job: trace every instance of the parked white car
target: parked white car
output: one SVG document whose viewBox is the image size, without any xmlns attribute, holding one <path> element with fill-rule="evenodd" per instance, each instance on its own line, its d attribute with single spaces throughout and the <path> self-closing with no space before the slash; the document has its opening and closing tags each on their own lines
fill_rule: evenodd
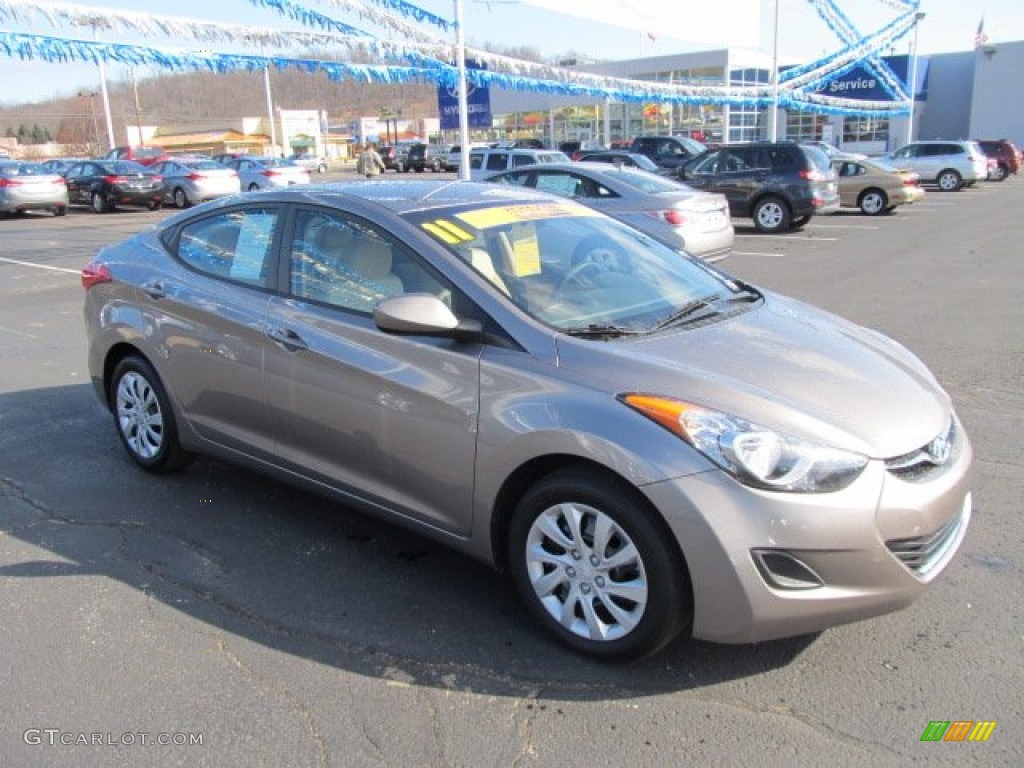
<svg viewBox="0 0 1024 768">
<path fill-rule="evenodd" d="M 917 141 L 882 157 L 891 164 L 901 169 L 913 170 L 918 174 L 921 182 L 934 183 L 943 191 L 955 191 L 986 179 L 988 175 L 988 161 L 980 147 L 975 141 Z"/>
</svg>

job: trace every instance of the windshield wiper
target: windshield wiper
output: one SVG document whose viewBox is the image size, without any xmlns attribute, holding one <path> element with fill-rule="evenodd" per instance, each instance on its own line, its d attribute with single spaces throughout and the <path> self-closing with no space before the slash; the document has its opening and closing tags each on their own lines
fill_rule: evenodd
<svg viewBox="0 0 1024 768">
<path fill-rule="evenodd" d="M 719 294 L 714 294 L 705 297 L 693 300 L 684 304 L 659 322 L 649 330 L 653 333 L 680 322 L 690 317 L 700 310 L 706 308 L 711 308 L 714 302 L 720 299 Z"/>
<path fill-rule="evenodd" d="M 567 335 L 583 338 L 613 338 L 625 336 L 637 335 L 641 332 L 610 324 L 592 324 L 585 326 L 565 328 L 564 331 Z"/>
</svg>

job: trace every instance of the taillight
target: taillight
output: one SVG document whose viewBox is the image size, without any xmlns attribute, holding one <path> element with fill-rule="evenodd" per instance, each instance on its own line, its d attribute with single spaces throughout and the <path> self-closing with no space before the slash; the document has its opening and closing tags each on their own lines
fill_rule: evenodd
<svg viewBox="0 0 1024 768">
<path fill-rule="evenodd" d="M 186 176 L 187 179 L 191 181 L 196 181 L 207 178 L 202 174 L 193 172 Z"/>
<path fill-rule="evenodd" d="M 159 175 L 154 175 L 151 180 L 155 183 L 162 183 L 163 179 L 163 177 Z"/>
<path fill-rule="evenodd" d="M 124 181 L 122 177 L 114 175 L 109 175 L 104 177 L 104 181 L 105 181 L 109 184 L 118 184 Z"/>
<path fill-rule="evenodd" d="M 662 217 L 666 222 L 674 226 L 682 226 L 686 221 L 686 217 L 680 212 L 677 210 L 671 209 L 663 212 Z"/>
<path fill-rule="evenodd" d="M 919 186 L 919 176 L 916 174 L 909 174 L 903 176 L 902 182 L 903 186 L 914 187 Z"/>
<path fill-rule="evenodd" d="M 828 179 L 827 175 L 816 169 L 811 171 L 803 170 L 799 171 L 799 176 L 804 179 L 811 181 L 821 182 L 829 180 Z"/>
<path fill-rule="evenodd" d="M 261 175 L 268 177 L 276 176 L 281 175 L 279 171 L 273 170 L 268 170 L 261 172 Z"/>
<path fill-rule="evenodd" d="M 99 264 L 95 262 L 90 262 L 81 270 L 81 280 L 83 288 L 87 290 L 96 285 L 113 281 L 112 274 L 107 266 Z"/>
<path fill-rule="evenodd" d="M 0 188 L 18 186 L 22 185 L 22 181 L 14 179 L 0 178 Z"/>
</svg>

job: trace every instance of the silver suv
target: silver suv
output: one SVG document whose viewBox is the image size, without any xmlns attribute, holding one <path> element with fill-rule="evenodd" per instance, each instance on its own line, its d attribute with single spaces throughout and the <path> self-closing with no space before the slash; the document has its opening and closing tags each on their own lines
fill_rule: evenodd
<svg viewBox="0 0 1024 768">
<path fill-rule="evenodd" d="M 563 152 L 555 150 L 526 149 L 514 148 L 492 148 L 490 149 L 472 149 L 470 155 L 470 176 L 472 181 L 481 181 L 497 173 L 528 165 L 547 163 L 571 163 L 571 158 Z"/>
<path fill-rule="evenodd" d="M 987 178 L 987 160 L 984 153 L 975 141 L 918 141 L 907 145 L 896 151 L 882 157 L 899 168 L 906 168 L 919 173 L 920 181 L 936 183 L 941 191 L 956 191 L 965 186 L 971 186 L 978 182 Z"/>
</svg>

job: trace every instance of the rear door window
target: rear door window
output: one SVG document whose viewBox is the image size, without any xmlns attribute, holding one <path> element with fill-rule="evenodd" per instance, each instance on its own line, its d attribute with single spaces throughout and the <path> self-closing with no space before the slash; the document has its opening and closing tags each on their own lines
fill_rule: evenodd
<svg viewBox="0 0 1024 768">
<path fill-rule="evenodd" d="M 176 251 L 177 257 L 191 268 L 208 275 L 258 287 L 271 287 L 273 280 L 273 246 L 280 216 L 276 208 L 254 207 L 223 212 L 191 222 L 181 230 Z"/>
</svg>

